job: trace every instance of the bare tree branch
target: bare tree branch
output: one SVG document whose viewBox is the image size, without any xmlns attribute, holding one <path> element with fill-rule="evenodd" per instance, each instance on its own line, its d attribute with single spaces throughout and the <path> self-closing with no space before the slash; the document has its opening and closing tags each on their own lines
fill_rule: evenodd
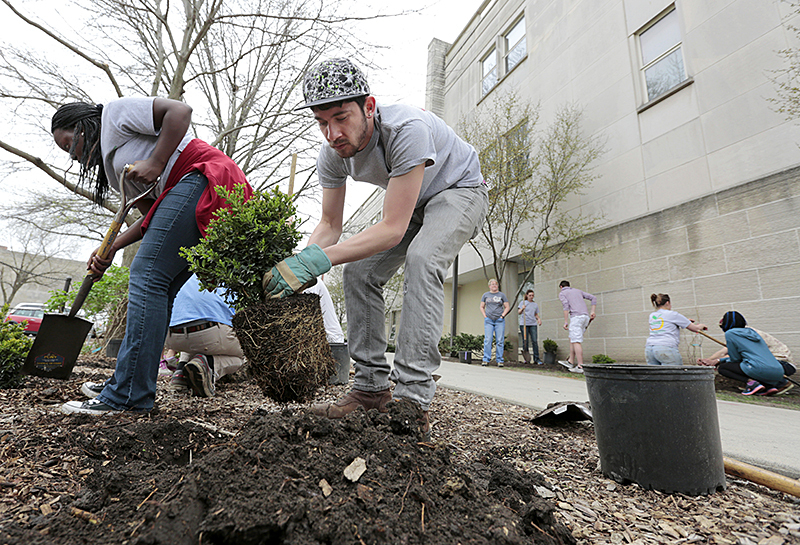
<svg viewBox="0 0 800 545">
<path fill-rule="evenodd" d="M 92 58 L 73 44 L 62 38 L 52 31 L 28 18 L 16 9 L 9 0 L 2 0 L 18 17 L 26 23 L 43 32 L 77 55 L 101 70 L 105 73 L 117 92 L 117 96 L 122 97 L 123 93 L 116 81 L 114 75 L 107 64 Z"/>
</svg>

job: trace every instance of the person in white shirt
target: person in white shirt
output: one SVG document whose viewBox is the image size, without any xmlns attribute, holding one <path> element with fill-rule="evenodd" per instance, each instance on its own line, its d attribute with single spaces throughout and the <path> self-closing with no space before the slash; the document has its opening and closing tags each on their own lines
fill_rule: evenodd
<svg viewBox="0 0 800 545">
<path fill-rule="evenodd" d="M 684 328 L 694 332 L 708 329 L 704 324 L 696 323 L 677 312 L 672 310 L 669 294 L 651 294 L 651 301 L 656 310 L 649 315 L 649 323 L 650 335 L 645 346 L 645 356 L 647 365 L 682 365 L 682 360 L 679 349 L 680 335 L 680 329 Z"/>
</svg>

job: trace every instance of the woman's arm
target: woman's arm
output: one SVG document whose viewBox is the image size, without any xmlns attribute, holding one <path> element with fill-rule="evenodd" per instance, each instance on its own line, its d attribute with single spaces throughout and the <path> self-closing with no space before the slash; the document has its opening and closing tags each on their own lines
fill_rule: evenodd
<svg viewBox="0 0 800 545">
<path fill-rule="evenodd" d="M 161 98 L 155 98 L 153 104 L 153 119 L 154 127 L 159 133 L 155 148 L 150 157 L 144 160 L 136 161 L 129 170 L 126 179 L 131 181 L 149 184 L 155 183 L 163 171 L 167 163 L 188 131 L 191 121 L 192 108 L 182 102 L 174 100 Z"/>
<path fill-rule="evenodd" d="M 709 329 L 704 324 L 696 323 L 692 322 L 694 323 L 689 324 L 686 329 L 690 331 L 695 332 L 703 331 Z"/>
</svg>

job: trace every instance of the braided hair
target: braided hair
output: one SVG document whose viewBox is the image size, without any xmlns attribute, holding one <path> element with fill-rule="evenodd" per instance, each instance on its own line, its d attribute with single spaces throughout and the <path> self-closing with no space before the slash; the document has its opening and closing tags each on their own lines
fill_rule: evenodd
<svg viewBox="0 0 800 545">
<path fill-rule="evenodd" d="M 730 329 L 735 328 L 744 328 L 747 324 L 746 320 L 739 312 L 735 311 L 729 311 L 725 313 L 720 321 L 720 326 L 722 330 L 726 332 Z"/>
<path fill-rule="evenodd" d="M 87 182 L 94 185 L 93 190 L 94 202 L 102 205 L 108 193 L 109 184 L 103 164 L 100 143 L 102 104 L 94 105 L 82 102 L 75 102 L 61 106 L 52 117 L 51 132 L 60 129 L 68 131 L 73 130 L 72 148 L 69 150 L 70 156 L 74 156 L 75 149 L 81 135 L 83 136 L 83 154 L 79 160 L 80 168 L 78 179 L 79 185 Z"/>
</svg>

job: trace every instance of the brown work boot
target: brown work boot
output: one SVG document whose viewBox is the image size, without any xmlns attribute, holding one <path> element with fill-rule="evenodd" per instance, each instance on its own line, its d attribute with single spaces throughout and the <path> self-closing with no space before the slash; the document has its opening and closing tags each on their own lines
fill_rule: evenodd
<svg viewBox="0 0 800 545">
<path fill-rule="evenodd" d="M 324 416 L 331 419 L 337 419 L 341 418 L 357 409 L 358 407 L 362 407 L 367 411 L 371 409 L 376 409 L 380 412 L 384 413 L 389 412 L 385 405 L 392 399 L 389 389 L 374 392 L 369 392 L 353 389 L 334 403 L 315 404 L 310 409 L 313 414 L 320 416 Z"/>
</svg>

